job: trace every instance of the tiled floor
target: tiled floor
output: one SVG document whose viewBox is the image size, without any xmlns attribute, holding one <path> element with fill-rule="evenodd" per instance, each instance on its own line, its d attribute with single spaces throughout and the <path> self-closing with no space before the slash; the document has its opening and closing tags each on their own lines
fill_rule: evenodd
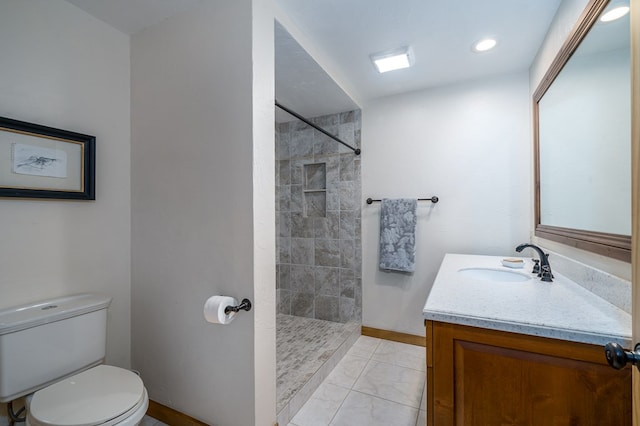
<svg viewBox="0 0 640 426">
<path fill-rule="evenodd" d="M 307 402 L 301 407 L 288 426 L 326 426 L 333 425 L 356 426 L 421 426 L 426 424 L 425 399 L 425 349 L 421 347 L 388 341 L 365 336 L 361 336 Z M 146 415 L 140 426 L 166 426 L 168 425 Z"/>
<path fill-rule="evenodd" d="M 140 426 L 169 426 L 164 423 L 160 421 L 146 415 L 145 415 L 141 423 L 140 422 Z"/>
<path fill-rule="evenodd" d="M 359 324 L 353 322 L 345 324 L 321 320 L 277 314 L 276 341 L 277 403 L 276 412 L 279 413 L 329 359 L 338 349 L 354 332 L 359 330 Z"/>
<path fill-rule="evenodd" d="M 425 362 L 426 350 L 421 347 L 361 336 L 332 372 L 295 416 L 288 426 L 320 426 L 337 425 L 360 426 L 420 426 L 426 424 L 425 400 Z"/>
</svg>

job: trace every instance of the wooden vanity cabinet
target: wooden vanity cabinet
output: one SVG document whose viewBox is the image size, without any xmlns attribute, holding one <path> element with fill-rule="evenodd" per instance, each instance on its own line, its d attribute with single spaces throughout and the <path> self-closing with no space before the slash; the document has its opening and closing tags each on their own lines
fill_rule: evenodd
<svg viewBox="0 0 640 426">
<path fill-rule="evenodd" d="M 631 425 L 631 367 L 616 371 L 606 363 L 603 346 L 578 343 L 426 320 L 427 373 L 427 400 L 426 413 L 428 426 L 538 426 Z"/>
</svg>

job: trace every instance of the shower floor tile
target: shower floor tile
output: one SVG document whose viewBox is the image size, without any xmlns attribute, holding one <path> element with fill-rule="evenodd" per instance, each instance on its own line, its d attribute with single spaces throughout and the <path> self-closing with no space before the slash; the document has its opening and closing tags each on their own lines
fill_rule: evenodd
<svg viewBox="0 0 640 426">
<path fill-rule="evenodd" d="M 355 332 L 359 330 L 360 324 L 355 322 L 341 323 L 278 314 L 276 320 L 276 371 L 277 377 L 276 396 L 277 400 L 276 413 L 280 412 L 314 375 L 331 357 L 342 344 Z"/>
</svg>

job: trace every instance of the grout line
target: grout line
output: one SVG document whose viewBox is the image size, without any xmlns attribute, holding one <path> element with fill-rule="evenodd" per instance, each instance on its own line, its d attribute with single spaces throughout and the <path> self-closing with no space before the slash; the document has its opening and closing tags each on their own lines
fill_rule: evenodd
<svg viewBox="0 0 640 426">
<path fill-rule="evenodd" d="M 397 367 L 404 368 L 423 373 L 426 375 L 426 371 L 425 370 L 421 370 L 414 368 L 396 364 L 392 362 L 387 361 L 383 361 L 372 359 L 370 359 L 370 361 L 374 361 L 378 363 L 395 366 Z"/>
<path fill-rule="evenodd" d="M 413 406 L 402 403 L 384 398 L 380 396 L 376 395 L 369 394 L 365 392 L 353 389 L 350 391 L 354 392 L 371 397 L 373 397 L 379 399 L 396 404 L 411 408 L 417 410 L 418 412 L 421 411 L 419 407 L 413 407 Z"/>
</svg>

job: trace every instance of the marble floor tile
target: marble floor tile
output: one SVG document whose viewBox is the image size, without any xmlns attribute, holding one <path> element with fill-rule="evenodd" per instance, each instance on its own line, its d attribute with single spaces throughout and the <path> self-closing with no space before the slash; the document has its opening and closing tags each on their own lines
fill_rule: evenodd
<svg viewBox="0 0 640 426">
<path fill-rule="evenodd" d="M 372 353 L 371 359 L 417 370 L 426 371 L 426 351 L 424 347 L 391 341 L 383 340 L 378 346 L 373 354 Z"/>
<path fill-rule="evenodd" d="M 346 388 L 326 383 L 323 383 L 316 391 L 295 416 L 291 423 L 296 426 L 325 426 L 329 424 L 349 392 Z"/>
<path fill-rule="evenodd" d="M 420 405 L 425 383 L 425 374 L 421 371 L 376 361 L 370 360 L 353 387 L 353 390 L 357 391 L 398 403 L 419 409 Z"/>
<path fill-rule="evenodd" d="M 419 414 L 417 419 L 416 426 L 426 426 L 426 411 L 422 410 L 420 410 Z"/>
<path fill-rule="evenodd" d="M 360 336 L 353 346 L 351 348 L 348 354 L 351 355 L 369 359 L 379 345 L 381 341 L 381 339 L 371 337 L 367 336 Z"/>
<path fill-rule="evenodd" d="M 347 354 L 343 358 L 325 380 L 325 383 L 328 383 L 350 389 L 354 384 L 367 364 L 368 360 L 360 357 L 352 356 Z"/>
<path fill-rule="evenodd" d="M 425 379 L 425 385 L 423 391 L 421 403 L 420 408 L 420 410 L 426 410 L 426 389 L 427 391 L 426 384 L 426 376 Z"/>
<path fill-rule="evenodd" d="M 418 415 L 418 409 L 410 407 L 373 396 L 351 391 L 336 414 L 330 425 L 337 426 L 415 426 Z"/>
<path fill-rule="evenodd" d="M 140 424 L 140 426 L 167 426 L 166 424 L 158 420 L 147 415 L 145 415 L 142 420 Z"/>
</svg>

